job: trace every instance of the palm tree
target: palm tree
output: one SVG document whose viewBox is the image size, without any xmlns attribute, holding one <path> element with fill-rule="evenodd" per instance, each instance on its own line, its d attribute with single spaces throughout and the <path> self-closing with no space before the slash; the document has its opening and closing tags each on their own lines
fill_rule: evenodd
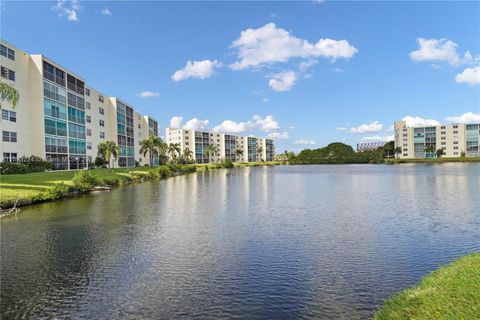
<svg viewBox="0 0 480 320">
<path fill-rule="evenodd" d="M 142 140 L 140 143 L 141 146 L 140 151 L 145 157 L 147 153 L 149 153 L 150 163 L 151 167 L 154 163 L 153 162 L 154 156 L 158 151 L 163 143 L 162 139 L 153 135 L 150 135 L 149 138 Z"/>
<path fill-rule="evenodd" d="M 211 156 L 216 156 L 218 153 L 218 149 L 215 145 L 211 144 L 209 144 L 205 150 L 205 154 L 207 154 L 210 163 L 212 162 L 211 160 Z"/>
<path fill-rule="evenodd" d="M 113 156 L 115 162 L 115 160 L 117 160 L 119 153 L 119 148 L 115 142 L 113 141 L 107 141 L 103 144 L 105 144 L 105 158 L 109 165 L 109 168 L 111 163 L 110 160 Z M 114 161 L 113 163 L 113 168 L 114 166 Z"/>
<path fill-rule="evenodd" d="M 239 158 L 241 158 L 242 157 L 244 152 L 243 151 L 242 149 L 238 148 L 237 150 L 236 148 L 235 154 L 236 152 L 236 157 Z"/>
<path fill-rule="evenodd" d="M 396 147 L 394 151 L 395 151 L 395 153 L 397 156 L 402 153 L 402 148 L 400 147 Z"/>
<path fill-rule="evenodd" d="M 20 97 L 18 92 L 13 86 L 8 84 L 4 82 L 0 82 L 0 100 L 2 101 L 6 101 L 11 104 L 13 109 L 14 109 L 17 104 Z M 0 110 L 1 108 L 1 103 L 0 105 Z"/>
<path fill-rule="evenodd" d="M 171 143 L 168 147 L 168 152 L 174 161 L 176 158 L 178 153 L 179 156 L 181 153 L 181 148 L 179 143 L 174 143 L 176 144 Z"/>
<path fill-rule="evenodd" d="M 444 154 L 444 150 L 442 149 L 438 149 L 436 152 L 437 158 L 441 158 Z"/>
<path fill-rule="evenodd" d="M 435 150 L 435 146 L 431 145 L 429 145 L 425 147 L 424 150 L 425 153 L 435 153 L 436 149 Z"/>
<path fill-rule="evenodd" d="M 97 147 L 97 156 L 106 160 L 106 143 L 104 142 L 100 143 L 99 143 Z"/>
<path fill-rule="evenodd" d="M 193 160 L 193 151 L 189 150 L 191 149 L 185 148 L 183 152 L 183 154 L 186 160 L 189 162 L 192 160 Z"/>
<path fill-rule="evenodd" d="M 258 154 L 260 154 L 260 161 L 263 161 L 262 157 L 263 147 L 261 146 L 257 148 L 257 162 L 258 160 Z"/>
</svg>

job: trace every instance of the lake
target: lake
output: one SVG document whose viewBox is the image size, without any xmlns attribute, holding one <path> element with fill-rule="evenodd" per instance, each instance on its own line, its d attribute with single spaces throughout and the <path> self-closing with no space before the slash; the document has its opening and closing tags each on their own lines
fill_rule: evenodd
<svg viewBox="0 0 480 320">
<path fill-rule="evenodd" d="M 480 251 L 480 164 L 445 163 L 440 165 L 416 164 L 390 165 L 286 166 L 222 169 L 129 186 L 78 198 L 22 208 L 21 214 L 1 220 L 1 319 L 27 318 L 149 319 L 192 318 L 292 319 L 368 319 L 388 296 L 416 283 L 420 278 L 438 267 L 466 254 Z"/>
</svg>

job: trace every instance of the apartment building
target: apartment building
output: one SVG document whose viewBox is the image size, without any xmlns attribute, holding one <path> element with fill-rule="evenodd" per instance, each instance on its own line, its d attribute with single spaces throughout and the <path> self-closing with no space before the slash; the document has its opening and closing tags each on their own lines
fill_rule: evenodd
<svg viewBox="0 0 480 320">
<path fill-rule="evenodd" d="M 158 135 L 158 122 L 154 119 L 136 112 L 133 106 L 116 97 L 110 97 L 88 85 L 85 79 L 43 55 L 29 54 L 5 41 L 0 40 L 0 50 L 1 80 L 15 87 L 21 96 L 15 108 L 2 101 L 2 119 L 0 123 L 2 134 L 2 141 L 0 145 L 0 153 L 3 161 L 13 161 L 22 156 L 35 155 L 52 162 L 54 170 L 81 169 L 87 166 L 88 161 L 93 161 L 96 157 L 98 144 L 110 140 L 119 144 L 120 153 L 115 165 L 121 167 L 134 166 L 136 160 L 143 164 L 149 164 L 149 155 L 140 154 L 140 141 L 152 134 Z"/>
<path fill-rule="evenodd" d="M 275 149 L 273 140 L 248 136 L 240 136 L 229 134 L 195 130 L 190 130 L 171 128 L 166 128 L 166 143 L 171 144 L 179 143 L 182 152 L 187 149 L 191 151 L 196 163 L 203 163 L 216 162 L 225 159 L 229 159 L 236 162 L 273 161 L 275 156 Z M 207 155 L 207 149 L 209 145 L 215 146 L 218 152 L 214 155 Z"/>
<path fill-rule="evenodd" d="M 357 152 L 361 152 L 366 151 L 376 150 L 379 148 L 384 146 L 387 142 L 363 142 L 361 143 L 357 143 L 357 149 L 356 147 Z"/>
<path fill-rule="evenodd" d="M 479 150 L 480 148 L 480 124 L 476 123 L 468 124 L 454 124 L 434 126 L 416 127 L 407 127 L 406 121 L 398 121 L 394 123 L 394 135 L 395 147 L 401 147 L 402 151 L 399 155 L 400 158 L 423 158 L 436 157 L 436 152 L 426 152 L 425 149 L 430 146 L 432 150 L 442 149 L 445 157 L 459 157 L 463 155 L 469 157 L 480 156 Z"/>
</svg>

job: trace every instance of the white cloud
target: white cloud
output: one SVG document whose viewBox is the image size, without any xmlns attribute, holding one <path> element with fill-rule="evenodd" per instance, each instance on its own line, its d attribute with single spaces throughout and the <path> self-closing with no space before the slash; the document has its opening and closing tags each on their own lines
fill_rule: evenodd
<svg viewBox="0 0 480 320">
<path fill-rule="evenodd" d="M 230 120 L 225 120 L 219 125 L 216 126 L 212 129 L 216 132 L 239 133 L 247 131 L 251 131 L 255 129 L 259 129 L 264 132 L 271 132 L 280 129 L 279 123 L 275 120 L 274 116 L 270 115 L 265 116 L 264 118 L 258 115 L 254 115 L 251 120 L 244 122 L 237 122 Z"/>
<path fill-rule="evenodd" d="M 295 83 L 297 79 L 295 72 L 291 71 L 286 71 L 288 72 L 276 73 L 278 74 L 273 74 L 271 79 L 269 81 L 269 86 L 275 91 L 287 91 L 291 89 Z"/>
<path fill-rule="evenodd" d="M 383 124 L 382 124 L 377 121 L 373 121 L 375 122 L 371 122 L 368 124 L 363 124 L 357 127 L 354 127 L 350 129 L 350 132 L 353 133 L 364 133 L 377 132 L 382 130 L 383 128 Z"/>
<path fill-rule="evenodd" d="M 154 92 L 150 91 L 146 90 L 148 91 L 143 91 L 137 94 L 137 96 L 141 98 L 145 98 L 156 97 L 160 95 L 158 92 Z"/>
<path fill-rule="evenodd" d="M 177 128 L 177 129 L 182 127 L 182 125 L 183 117 L 179 116 L 175 116 L 171 118 L 169 127 L 172 128 Z"/>
<path fill-rule="evenodd" d="M 424 119 L 420 117 L 407 116 L 402 119 L 404 121 L 405 121 L 407 126 L 409 127 L 413 127 L 432 126 L 436 126 L 441 124 L 437 121 L 432 119 Z"/>
<path fill-rule="evenodd" d="M 111 16 L 112 14 L 112 12 L 107 8 L 102 9 L 100 12 L 102 15 L 106 15 Z"/>
<path fill-rule="evenodd" d="M 79 21 L 78 12 L 80 8 L 80 5 L 79 5 L 77 0 L 68 1 L 62 0 L 57 0 L 56 4 L 51 9 L 57 11 L 59 16 L 61 17 L 66 16 L 68 21 Z"/>
<path fill-rule="evenodd" d="M 279 124 L 274 118 L 272 115 L 268 115 L 264 118 L 258 115 L 254 115 L 252 118 L 255 122 L 256 126 L 261 130 L 265 132 L 276 130 L 280 128 Z"/>
<path fill-rule="evenodd" d="M 266 138 L 276 140 L 285 140 L 289 139 L 289 133 L 285 131 L 286 132 L 272 132 L 267 135 Z"/>
<path fill-rule="evenodd" d="M 200 120 L 196 118 L 191 118 L 193 119 L 188 120 L 183 127 L 183 129 L 190 130 L 200 130 L 207 129 L 208 127 L 209 122 L 208 119 L 202 120 Z"/>
<path fill-rule="evenodd" d="M 243 122 L 237 122 L 230 120 L 226 120 L 221 123 L 221 124 L 214 127 L 213 130 L 214 132 L 235 133 L 239 133 L 252 130 L 255 128 L 255 124 L 251 121 Z"/>
<path fill-rule="evenodd" d="M 306 40 L 293 36 L 287 31 L 281 28 L 277 28 L 274 23 L 269 23 L 257 29 L 250 28 L 241 32 L 240 37 L 232 43 L 232 47 L 237 49 L 238 61 L 229 66 L 234 70 L 240 70 L 251 67 L 258 67 L 267 64 L 279 62 L 286 62 L 292 58 L 306 58 L 324 57 L 334 60 L 340 58 L 352 58 L 359 51 L 349 44 L 347 40 L 343 40 L 321 39 L 315 44 L 310 43 Z"/>
<path fill-rule="evenodd" d="M 363 137 L 362 140 L 364 142 L 388 142 L 394 140 L 394 135 L 383 136 L 375 135 L 376 136 Z"/>
<path fill-rule="evenodd" d="M 473 123 L 480 123 L 480 113 L 467 112 L 459 116 L 449 116 L 445 118 L 446 122 L 449 123 L 460 123 L 464 124 Z"/>
<path fill-rule="evenodd" d="M 465 83 L 471 85 L 476 85 L 480 84 L 480 64 L 479 66 L 466 68 L 464 71 L 456 75 L 455 80 L 458 83 Z"/>
<path fill-rule="evenodd" d="M 347 127 L 336 127 L 336 130 L 339 131 L 347 131 L 350 129 Z"/>
<path fill-rule="evenodd" d="M 457 49 L 458 45 L 452 41 L 447 39 L 433 39 L 417 38 L 417 42 L 419 46 L 419 49 L 411 52 L 410 54 L 410 58 L 415 61 L 443 61 L 447 62 L 452 65 L 458 65 L 460 62 L 460 58 Z"/>
<path fill-rule="evenodd" d="M 301 140 L 294 141 L 293 144 L 296 145 L 314 145 L 315 143 L 315 141 L 313 140 L 309 140 L 299 139 Z"/>
<path fill-rule="evenodd" d="M 171 77 L 174 81 L 178 81 L 185 80 L 189 78 L 205 79 L 210 77 L 214 74 L 214 69 L 221 66 L 222 64 L 215 60 L 214 61 L 208 60 L 203 60 L 201 61 L 187 61 L 186 65 L 184 68 L 177 71 Z"/>
</svg>

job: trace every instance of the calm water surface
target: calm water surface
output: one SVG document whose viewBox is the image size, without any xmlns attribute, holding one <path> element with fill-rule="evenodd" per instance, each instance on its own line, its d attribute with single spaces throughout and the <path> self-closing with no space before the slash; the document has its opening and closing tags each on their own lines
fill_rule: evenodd
<svg viewBox="0 0 480 320">
<path fill-rule="evenodd" d="M 287 166 L 222 170 L 173 178 L 156 183 L 146 183 L 75 199 L 23 208 L 21 215 L 1 220 L 1 318 L 52 318 L 127 319 L 208 318 L 278 319 L 288 318 L 368 319 L 386 297 L 412 284 L 437 267 L 465 254 L 480 250 L 480 164 L 429 165 Z"/>
</svg>

